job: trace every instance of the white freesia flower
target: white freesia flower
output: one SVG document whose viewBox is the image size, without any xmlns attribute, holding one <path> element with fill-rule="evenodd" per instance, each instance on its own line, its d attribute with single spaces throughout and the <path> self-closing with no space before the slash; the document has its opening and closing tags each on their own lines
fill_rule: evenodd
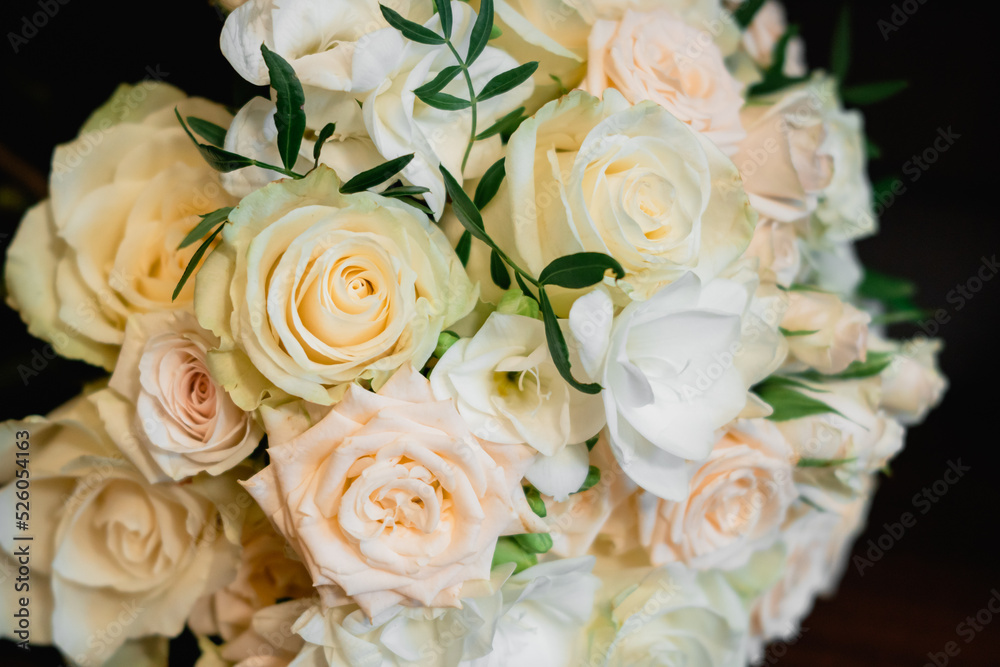
<svg viewBox="0 0 1000 667">
<path fill-rule="evenodd" d="M 322 165 L 304 179 L 276 181 L 244 199 L 230 215 L 219 246 L 206 261 L 197 278 L 196 309 L 200 323 L 221 338 L 220 346 L 209 354 L 209 368 L 241 408 L 252 411 L 265 397 L 286 393 L 319 404 L 331 405 L 353 380 L 366 378 L 380 383 L 407 361 L 421 367 L 434 350 L 440 332 L 472 309 L 476 292 L 444 234 L 420 211 L 405 204 L 370 193 L 339 195 L 340 182 L 334 172 Z"/>
<path fill-rule="evenodd" d="M 531 317 L 493 313 L 474 337 L 462 339 L 455 343 L 436 364 L 430 379 L 436 396 L 440 399 L 454 399 L 460 413 L 478 438 L 503 444 L 526 443 L 547 457 L 557 457 L 567 446 L 578 445 L 597 433 L 605 425 L 599 397 L 574 390 L 560 375 L 549 353 L 543 323 Z M 568 482 L 577 486 L 561 492 L 540 488 L 546 494 L 564 496 L 580 487 L 588 467 L 585 447 L 582 454 L 582 477 Z M 559 459 L 572 467 L 575 457 L 569 453 Z"/>
<path fill-rule="evenodd" d="M 204 471 L 216 475 L 237 466 L 259 443 L 264 431 L 249 414 L 237 407 L 210 375 L 206 361 L 208 351 L 217 344 L 212 335 L 201 328 L 191 313 L 162 311 L 153 313 L 133 315 L 126 327 L 122 350 L 108 388 L 92 396 L 109 434 L 119 448 L 151 482 L 183 479 Z"/>
<path fill-rule="evenodd" d="M 871 319 L 869 314 L 842 300 L 834 294 L 816 291 L 796 291 L 789 292 L 789 305 L 782 321 L 782 327 L 791 334 L 788 338 L 789 350 L 792 357 L 823 373 L 832 374 L 843 372 L 853 361 L 864 361 L 867 357 L 868 326 Z"/>
<path fill-rule="evenodd" d="M 599 97 L 610 86 L 622 93 L 629 102 L 652 101 L 712 140 L 724 153 L 732 155 L 745 135 L 740 119 L 740 109 L 743 105 L 742 85 L 728 72 L 721 52 L 706 36 L 704 32 L 689 25 L 669 10 L 661 9 L 647 13 L 626 11 L 620 21 L 599 20 L 595 23 L 589 38 L 587 73 L 582 88 Z"/>
<path fill-rule="evenodd" d="M 439 218 L 446 198 L 438 164 L 443 164 L 459 181 L 463 175 L 462 163 L 471 131 L 471 111 L 440 111 L 418 100 L 412 91 L 433 79 L 444 68 L 458 64 L 447 45 L 427 45 L 409 41 L 386 23 L 375 0 L 324 2 L 320 7 L 306 0 L 251 0 L 230 14 L 222 31 L 222 50 L 233 66 L 246 80 L 259 85 L 270 82 L 260 49 L 262 42 L 289 62 L 304 86 L 307 126 L 317 131 L 330 122 L 336 122 L 340 137 L 367 136 L 386 160 L 414 152 L 415 157 L 401 173 L 407 182 L 431 189 L 424 197 Z M 477 104 L 478 128 L 484 130 L 531 95 L 531 82 Z M 503 51 L 489 45 L 469 68 L 474 87 L 479 92 L 495 76 L 519 65 Z M 451 38 L 460 54 L 465 58 L 476 14 L 466 3 L 452 2 L 454 21 Z M 500 136 L 477 142 L 463 176 L 478 177 L 500 155 Z M 402 1 L 395 8 L 406 17 L 440 33 L 440 20 L 429 1 Z M 448 94 L 468 97 L 467 82 L 459 75 L 442 90 Z M 334 146 L 327 150 L 351 150 Z"/>
<path fill-rule="evenodd" d="M 740 257 L 750 240 L 756 216 L 746 200 L 736 168 L 716 146 L 658 105 L 646 102 L 633 106 L 616 90 L 607 90 L 602 100 L 579 90 L 545 106 L 519 127 L 508 142 L 506 177 L 495 200 L 483 212 L 488 233 L 526 270 L 537 276 L 548 263 L 559 257 L 585 250 L 609 254 L 620 262 L 628 274 L 616 284 L 634 299 L 648 299 L 656 290 L 691 270 L 707 281 Z"/>
<path fill-rule="evenodd" d="M 31 333 L 50 342 L 58 353 L 112 370 L 130 314 L 190 308 L 194 287 L 188 283 L 175 300 L 172 294 L 198 244 L 178 250 L 180 242 L 199 222 L 198 216 L 235 202 L 221 186 L 217 172 L 208 166 L 176 119 L 175 106 L 183 116 L 196 116 L 226 127 L 231 116 L 220 106 L 199 98 L 187 98 L 180 90 L 162 83 L 146 82 L 133 86 L 121 85 L 107 103 L 92 114 L 76 139 L 55 148 L 49 198 L 28 211 L 8 251 L 5 273 L 9 304 L 20 312 Z"/>
<path fill-rule="evenodd" d="M 776 329 L 784 305 L 779 297 L 766 302 L 754 298 L 758 280 L 752 268 L 744 267 L 733 276 L 703 283 L 691 273 L 653 295 L 648 301 L 631 303 L 612 321 L 613 305 L 607 293 L 598 289 L 576 301 L 570 314 L 570 324 L 585 370 L 602 384 L 612 450 L 623 469 L 640 487 L 664 499 L 682 500 L 688 496 L 688 481 L 693 470 L 689 461 L 704 461 L 719 438 L 719 430 L 739 415 L 747 404 L 749 387 L 772 372 L 783 361 L 785 349 Z"/>
</svg>

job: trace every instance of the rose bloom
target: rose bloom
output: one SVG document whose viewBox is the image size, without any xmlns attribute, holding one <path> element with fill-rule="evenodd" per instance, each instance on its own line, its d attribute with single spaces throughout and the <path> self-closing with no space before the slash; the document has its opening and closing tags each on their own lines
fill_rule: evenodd
<svg viewBox="0 0 1000 667">
<path fill-rule="evenodd" d="M 150 482 L 184 479 L 203 471 L 216 475 L 234 467 L 249 455 L 260 441 L 263 431 L 250 415 L 237 407 L 210 375 L 206 362 L 207 351 L 218 344 L 212 335 L 202 329 L 190 312 L 162 312 L 133 315 L 126 327 L 124 345 L 107 389 L 97 392 L 93 397 L 110 436 Z"/>
<path fill-rule="evenodd" d="M 307 126 L 317 132 L 331 121 L 337 124 L 337 140 L 327 150 L 341 153 L 341 158 L 330 158 L 332 168 L 339 161 L 358 160 L 349 154 L 359 146 L 339 143 L 349 137 L 370 140 L 377 152 L 387 160 L 412 153 L 416 157 L 400 172 L 406 182 L 431 189 L 424 197 L 438 219 L 444 210 L 445 192 L 439 165 L 443 164 L 457 180 L 480 176 L 502 153 L 500 135 L 476 142 L 465 170 L 462 164 L 471 131 L 471 110 L 438 110 L 417 99 L 412 91 L 435 78 L 443 69 L 458 64 L 447 45 L 429 45 L 410 41 L 385 21 L 375 0 L 334 0 L 317 4 L 311 0 L 249 0 L 227 17 L 221 36 L 222 52 L 240 75 L 255 85 L 269 84 L 269 75 L 260 48 L 262 43 L 289 62 L 303 85 Z M 526 82 L 511 90 L 477 104 L 477 131 L 483 131 L 530 96 L 533 84 Z M 501 50 L 488 45 L 468 70 L 478 92 L 494 77 L 520 64 Z M 453 20 L 451 39 L 463 58 L 467 53 L 476 14 L 466 2 L 452 2 Z M 390 3 L 406 18 L 441 34 L 440 20 L 429 0 L 405 1 Z M 457 76 L 442 90 L 445 94 L 468 97 L 468 86 L 463 76 Z M 348 171 L 338 173 L 344 180 L 352 174 Z"/>
<path fill-rule="evenodd" d="M 5 421 L 0 428 L 4 443 L 14 443 L 17 432 L 29 431 L 31 439 L 31 604 L 33 642 L 51 642 L 77 664 L 103 664 L 116 654 L 127 664 L 139 663 L 132 651 L 145 652 L 134 640 L 151 636 L 175 636 L 182 631 L 196 599 L 223 587 L 234 575 L 239 551 L 227 538 L 217 502 L 229 503 L 238 487 L 231 479 L 213 478 L 187 485 L 151 484 L 121 456 L 103 429 L 98 413 L 86 396 L 80 396 L 47 416 Z M 3 548 L 10 555 L 18 549 L 13 524 L 2 524 Z M 16 485 L 11 480 L 0 489 L 3 506 L 14 508 Z M 4 598 L 3 618 L 13 619 L 14 599 Z M 5 512 L 4 523 L 13 520 L 13 512 Z"/>
<path fill-rule="evenodd" d="M 584 371 L 601 384 L 611 445 L 616 459 L 628 476 L 646 491 L 665 499 L 683 501 L 688 495 L 693 462 L 707 460 L 725 425 L 741 414 L 748 402 L 748 388 L 774 371 L 784 361 L 785 347 L 776 327 L 785 306 L 781 293 L 768 297 L 758 296 L 758 278 L 752 266 L 741 266 L 731 277 L 702 282 L 691 272 L 643 302 L 632 302 L 612 319 L 613 308 L 609 295 L 598 289 L 577 300 L 570 314 L 570 328 L 578 345 Z"/>
<path fill-rule="evenodd" d="M 580 90 L 547 105 L 520 126 L 508 142 L 506 177 L 497 196 L 483 212 L 487 231 L 523 268 L 536 276 L 552 259 L 586 250 L 610 254 L 620 262 L 628 274 L 616 284 L 634 299 L 642 300 L 688 271 L 695 271 L 703 280 L 713 277 L 739 257 L 750 241 L 756 216 L 744 195 L 736 169 L 717 147 L 658 105 L 646 102 L 633 106 L 617 91 L 607 90 L 603 101 Z M 556 294 L 556 306 L 569 310 Z"/>
<path fill-rule="evenodd" d="M 871 319 L 870 315 L 843 301 L 837 295 L 816 291 L 796 291 L 789 292 L 789 305 L 782 320 L 782 328 L 793 334 L 787 337 L 791 356 L 822 373 L 833 374 L 842 372 L 854 361 L 864 361 L 867 357 L 868 326 Z"/>
<path fill-rule="evenodd" d="M 657 103 L 678 118 L 709 138 L 726 154 L 732 155 L 745 134 L 740 122 L 740 109 L 743 105 L 741 85 L 727 70 L 722 54 L 709 35 L 687 24 L 670 11 L 660 10 L 647 13 L 626 11 L 620 21 L 599 20 L 594 24 L 589 40 L 587 72 L 582 88 L 599 97 L 606 88 L 616 88 L 631 104 L 646 100 Z"/>
<path fill-rule="evenodd" d="M 200 323 L 221 338 L 221 346 L 209 354 L 209 368 L 241 408 L 252 411 L 266 395 L 290 394 L 318 404 L 332 404 L 355 379 L 382 380 L 407 361 L 421 367 L 432 354 L 441 331 L 471 310 L 477 294 L 443 233 L 422 212 L 398 201 L 365 192 L 341 196 L 337 174 L 322 166 L 303 179 L 274 182 L 244 199 L 231 214 L 219 247 L 206 261 L 197 279 L 196 309 Z"/>
<path fill-rule="evenodd" d="M 754 552 L 769 547 L 778 538 L 790 506 L 798 499 L 798 492 L 793 481 L 794 453 L 776 426 L 763 419 L 738 421 L 715 446 L 708 459 L 692 477 L 688 499 L 679 502 L 651 498 L 639 500 L 640 517 L 638 522 L 641 542 L 649 551 L 652 564 L 656 565 L 676 561 L 699 570 L 719 568 L 728 570 L 743 566 Z"/>
<path fill-rule="evenodd" d="M 757 65 L 767 70 L 772 64 L 774 48 L 788 28 L 784 8 L 779 0 L 767 0 L 758 10 L 750 24 L 742 33 L 741 44 L 743 49 Z M 783 73 L 790 78 L 804 76 L 808 70 L 804 58 L 804 42 L 800 36 L 794 36 L 787 43 Z M 737 6 L 741 3 L 730 0 L 726 4 Z"/>
<path fill-rule="evenodd" d="M 937 358 L 943 346 L 942 340 L 918 337 L 898 344 L 877 339 L 871 347 L 872 350 L 889 350 L 897 353 L 893 360 L 882 374 L 882 388 L 880 406 L 901 423 L 908 426 L 921 423 L 929 411 L 940 402 L 949 384 L 938 366 Z"/>
<path fill-rule="evenodd" d="M 774 283 L 788 288 L 796 279 L 802 267 L 802 258 L 799 239 L 794 226 L 762 217 L 758 222 L 745 256 L 759 259 L 758 269 L 762 282 Z"/>
<path fill-rule="evenodd" d="M 179 243 L 199 221 L 199 215 L 236 202 L 222 189 L 216 172 L 208 166 L 177 121 L 174 110 L 227 127 L 231 117 L 221 106 L 198 98 L 189 98 L 172 86 L 150 81 L 133 86 L 123 85 L 85 124 L 78 139 L 55 148 L 49 198 L 28 211 L 9 249 L 5 273 L 9 304 L 19 311 L 32 334 L 50 342 L 58 354 L 113 369 L 127 319 L 131 313 L 191 308 L 193 286 L 187 284 L 175 301 L 171 296 L 197 245 L 178 250 Z"/>
<path fill-rule="evenodd" d="M 520 483 L 529 458 L 522 457 L 516 445 L 488 446 L 475 438 L 449 401 L 436 401 L 426 379 L 405 365 L 375 394 L 354 384 L 326 416 L 299 435 L 286 440 L 283 433 L 268 428 L 271 464 L 244 485 L 301 556 L 326 607 L 354 600 L 370 618 L 399 603 L 433 606 L 456 606 L 464 582 L 488 579 L 494 546 L 499 535 L 546 530 L 528 506 Z"/>
</svg>

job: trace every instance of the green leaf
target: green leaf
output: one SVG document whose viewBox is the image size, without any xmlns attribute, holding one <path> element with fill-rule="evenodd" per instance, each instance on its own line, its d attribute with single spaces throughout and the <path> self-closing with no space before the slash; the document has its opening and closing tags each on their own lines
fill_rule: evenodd
<svg viewBox="0 0 1000 667">
<path fill-rule="evenodd" d="M 439 167 L 443 177 L 447 193 L 451 197 L 453 210 L 465 229 L 478 239 L 495 249 L 492 239 L 486 234 L 483 220 L 480 212 L 474 203 L 444 166 Z"/>
<path fill-rule="evenodd" d="M 450 37 L 452 32 L 453 18 L 450 0 L 436 0 L 435 7 L 440 19 L 442 31 L 445 37 Z"/>
<path fill-rule="evenodd" d="M 855 461 L 858 457 L 850 457 L 852 458 L 832 459 L 824 459 L 802 458 L 798 461 L 797 466 L 802 468 L 819 467 L 819 468 L 834 467 Z"/>
<path fill-rule="evenodd" d="M 196 269 L 205 253 L 218 234 L 222 231 L 224 225 L 220 225 L 210 236 L 209 235 L 194 253 L 177 285 L 172 295 L 172 301 L 175 300 L 194 271 Z"/>
<path fill-rule="evenodd" d="M 538 299 L 525 282 L 519 274 L 515 272 L 515 279 L 522 292 L 526 297 L 535 300 L 538 304 Z"/>
<path fill-rule="evenodd" d="M 187 234 L 178 247 L 178 249 L 182 249 L 192 244 L 196 241 L 202 238 L 212 229 L 217 225 L 226 222 L 233 207 L 223 207 L 209 213 L 199 216 L 203 219 Z"/>
<path fill-rule="evenodd" d="M 428 95 L 439 92 L 453 80 L 462 70 L 461 66 L 456 65 L 444 68 L 430 81 L 417 88 L 413 91 L 417 96 Z"/>
<path fill-rule="evenodd" d="M 601 474 L 600 470 L 598 467 L 591 465 L 588 470 L 588 473 L 582 485 L 575 493 L 581 493 L 588 490 L 600 482 Z"/>
<path fill-rule="evenodd" d="M 588 451 L 592 451 L 594 447 L 598 442 L 600 438 L 600 433 L 587 440 L 585 444 L 586 444 Z"/>
<path fill-rule="evenodd" d="M 865 269 L 864 277 L 856 292 L 863 298 L 877 300 L 897 309 L 908 309 L 912 307 L 912 297 L 916 294 L 917 288 L 913 282 L 869 269 Z"/>
<path fill-rule="evenodd" d="M 432 107 L 443 110 L 461 110 L 471 107 L 471 101 L 462 99 L 456 96 L 441 92 L 424 94 L 415 92 L 417 97 L 426 104 Z"/>
<path fill-rule="evenodd" d="M 791 331 L 781 327 L 779 329 L 783 336 L 788 337 L 805 336 L 815 334 L 820 330 L 803 330 Z"/>
<path fill-rule="evenodd" d="M 871 139 L 865 138 L 866 145 L 866 157 L 870 160 L 876 160 L 880 158 L 882 154 L 880 147 L 870 140 Z"/>
<path fill-rule="evenodd" d="M 618 279 L 625 277 L 625 270 L 615 259 L 602 253 L 592 252 L 581 252 L 555 259 L 544 268 L 539 276 L 539 282 L 544 285 L 556 285 L 573 289 L 585 288 L 603 281 L 607 270 L 612 270 Z"/>
<path fill-rule="evenodd" d="M 469 47 L 465 61 L 466 65 L 471 65 L 481 54 L 485 48 L 491 35 L 494 21 L 494 5 L 493 0 L 481 0 L 479 13 L 471 31 Z"/>
<path fill-rule="evenodd" d="M 580 383 L 572 376 L 568 347 L 557 317 L 554 312 L 545 290 L 543 287 L 539 291 L 539 298 L 540 308 L 543 318 L 545 332 L 550 354 L 561 376 L 572 386 L 583 393 L 592 394 L 600 393 L 602 389 L 601 385 L 597 383 Z"/>
<path fill-rule="evenodd" d="M 203 119 L 191 116 L 187 116 L 187 122 L 192 130 L 212 145 L 221 148 L 224 146 L 227 130 L 219 125 Z"/>
<path fill-rule="evenodd" d="M 549 77 L 556 83 L 558 93 L 560 96 L 565 95 L 569 93 L 569 89 L 565 85 L 560 77 L 554 74 L 549 73 Z"/>
<path fill-rule="evenodd" d="M 381 184 L 393 177 L 408 165 L 415 155 L 411 153 L 391 160 L 361 173 L 350 179 L 340 187 L 340 194 L 350 194 L 364 191 Z"/>
<path fill-rule="evenodd" d="M 776 375 L 771 375 L 759 384 L 766 383 L 771 386 L 787 386 L 796 387 L 818 393 L 829 393 L 829 391 L 807 384 L 799 379 L 786 376 Z M 753 387 L 755 392 L 758 387 Z"/>
<path fill-rule="evenodd" d="M 394 198 L 398 198 L 416 196 L 429 192 L 428 188 L 420 186 L 414 186 L 398 186 L 386 189 L 380 193 L 382 196 Z"/>
<path fill-rule="evenodd" d="M 774 421 L 786 421 L 819 414 L 832 413 L 840 415 L 838 411 L 825 403 L 802 393 L 796 388 L 784 383 L 771 383 L 766 380 L 754 387 L 755 393 L 773 408 L 773 413 L 767 419 Z"/>
<path fill-rule="evenodd" d="M 497 542 L 493 556 L 491 567 L 496 567 L 501 564 L 510 563 L 515 563 L 515 573 L 520 572 L 538 563 L 536 555 L 523 549 L 512 537 L 500 537 Z"/>
<path fill-rule="evenodd" d="M 306 125 L 306 116 L 303 109 L 305 98 L 302 87 L 291 65 L 279 55 L 269 50 L 263 43 L 261 51 L 269 73 L 271 86 L 276 90 L 276 113 L 274 118 L 277 129 L 277 143 L 282 162 L 286 169 L 293 169 L 298 157 Z"/>
<path fill-rule="evenodd" d="M 476 207 L 481 210 L 491 201 L 496 194 L 505 176 L 505 159 L 501 158 L 488 168 L 478 183 L 473 200 Z"/>
<path fill-rule="evenodd" d="M 529 62 L 497 75 L 488 82 L 477 96 L 477 100 L 484 101 L 505 93 L 515 88 L 528 80 L 538 68 L 538 62 Z"/>
<path fill-rule="evenodd" d="M 872 104 L 886 100 L 900 93 L 908 87 L 908 82 L 904 80 L 892 80 L 887 81 L 849 86 L 842 88 L 842 97 L 845 103 L 860 106 Z"/>
<path fill-rule="evenodd" d="M 404 37 L 418 43 L 434 45 L 444 44 L 446 39 L 429 29 L 421 25 L 406 19 L 393 9 L 380 4 L 381 13 L 387 22 L 402 33 Z"/>
<path fill-rule="evenodd" d="M 532 553 L 545 553 L 551 549 L 553 545 L 552 539 L 550 533 L 530 533 L 514 535 L 513 538 L 525 551 Z"/>
<path fill-rule="evenodd" d="M 733 18 L 739 27 L 744 28 L 749 26 L 757 12 L 763 5 L 766 0 L 744 0 L 732 14 Z"/>
<path fill-rule="evenodd" d="M 839 14 L 832 39 L 831 64 L 831 73 L 841 84 L 845 79 L 849 69 L 851 54 L 851 17 L 849 5 L 844 4 Z"/>
<path fill-rule="evenodd" d="M 534 486 L 529 486 L 524 489 L 526 500 L 533 512 L 538 516 L 543 518 L 547 516 L 547 509 L 539 491 Z"/>
<path fill-rule="evenodd" d="M 471 234 L 468 230 L 464 230 L 455 248 L 455 251 L 463 266 L 467 266 L 469 257 L 471 250 L 471 244 L 472 238 Z"/>
<path fill-rule="evenodd" d="M 878 375 L 884 371 L 892 362 L 894 356 L 894 352 L 882 352 L 868 351 L 865 361 L 856 361 L 852 363 L 842 372 L 833 374 L 821 374 L 815 371 L 808 371 L 798 374 L 798 376 L 815 381 L 829 381 L 862 379 Z"/>
<path fill-rule="evenodd" d="M 434 351 L 433 356 L 440 359 L 447 351 L 453 345 L 461 338 L 458 335 L 450 331 L 442 331 L 439 335 L 437 344 Z"/>
<path fill-rule="evenodd" d="M 197 147 L 203 158 L 212 168 L 222 173 L 226 173 L 250 166 L 254 166 L 258 163 L 252 159 L 211 146 L 198 143 Z"/>
<path fill-rule="evenodd" d="M 475 139 L 480 140 L 488 138 L 497 134 L 511 134 L 527 117 L 523 115 L 526 107 L 519 107 L 499 119 L 490 127 L 476 135 Z"/>
<path fill-rule="evenodd" d="M 927 309 L 913 308 L 902 310 L 897 310 L 872 317 L 871 324 L 894 324 L 917 321 L 928 317 L 934 312 Z"/>
<path fill-rule="evenodd" d="M 319 161 L 323 146 L 328 139 L 332 136 L 336 128 L 336 123 L 328 123 L 323 127 L 318 135 L 313 148 L 314 163 L 314 167 L 318 167 Z"/>
<path fill-rule="evenodd" d="M 491 250 L 490 271 L 493 282 L 499 287 L 504 290 L 508 290 L 511 284 L 510 275 L 504 262 L 496 250 Z"/>
</svg>

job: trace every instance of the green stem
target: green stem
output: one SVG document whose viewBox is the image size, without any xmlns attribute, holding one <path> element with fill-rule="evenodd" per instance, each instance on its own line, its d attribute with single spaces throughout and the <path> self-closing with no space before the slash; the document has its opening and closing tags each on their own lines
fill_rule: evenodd
<svg viewBox="0 0 1000 667">
<path fill-rule="evenodd" d="M 302 175 L 287 169 L 255 160 L 252 160 L 253 166 L 275 171 L 295 179 L 301 179 L 305 177 Z"/>
<path fill-rule="evenodd" d="M 469 141 L 463 157 L 462 166 L 462 171 L 463 175 L 475 141 L 477 125 L 477 98 L 470 72 L 468 66 L 462 58 L 453 44 L 450 38 L 446 38 L 446 43 L 462 70 L 469 91 L 471 107 L 471 129 Z"/>
</svg>

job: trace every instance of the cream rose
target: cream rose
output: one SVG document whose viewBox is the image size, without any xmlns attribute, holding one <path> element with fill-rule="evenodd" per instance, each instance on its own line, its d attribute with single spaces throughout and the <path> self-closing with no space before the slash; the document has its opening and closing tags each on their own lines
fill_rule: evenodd
<svg viewBox="0 0 1000 667">
<path fill-rule="evenodd" d="M 688 498 L 680 502 L 663 500 L 653 497 L 640 500 L 639 540 L 648 549 L 653 565 L 676 561 L 699 570 L 718 568 L 729 570 L 743 566 L 754 552 L 770 547 L 779 536 L 789 508 L 799 495 L 793 480 L 795 454 L 778 429 L 764 419 L 737 421 L 714 447 L 708 459 L 693 475 Z"/>
<path fill-rule="evenodd" d="M 762 218 L 758 222 L 749 246 L 746 251 L 745 256 L 759 259 L 759 272 L 762 282 L 769 282 L 788 287 L 795 281 L 802 268 L 802 256 L 799 239 L 794 226 L 769 219 Z"/>
<path fill-rule="evenodd" d="M 682 501 L 688 496 L 692 466 L 688 461 L 703 461 L 709 456 L 722 428 L 746 408 L 749 388 L 775 370 L 784 359 L 785 349 L 776 328 L 784 306 L 780 295 L 769 301 L 756 296 L 758 281 L 753 269 L 745 266 L 733 276 L 703 283 L 691 272 L 643 302 L 632 302 L 612 319 L 613 307 L 609 295 L 598 289 L 576 301 L 568 318 L 585 370 L 602 385 L 611 445 L 619 465 L 639 486 L 661 498 Z"/>
<path fill-rule="evenodd" d="M 833 165 L 832 179 L 819 200 L 815 215 L 819 235 L 825 240 L 834 242 L 852 240 L 872 235 L 876 232 L 877 225 L 873 207 L 872 187 L 867 175 L 867 150 L 862 115 L 857 109 L 847 110 L 842 109 L 834 92 L 823 93 L 824 98 L 833 102 L 825 108 L 825 121 L 828 132 L 821 150 L 831 157 Z M 828 90 L 836 86 L 831 80 L 822 80 L 821 85 Z"/>
<path fill-rule="evenodd" d="M 197 598 L 220 588 L 235 574 L 237 547 L 227 540 L 216 503 L 238 488 L 231 480 L 213 479 L 191 485 L 151 484 L 122 458 L 103 429 L 96 410 L 86 397 L 78 398 L 48 416 L 3 423 L 3 429 L 12 437 L 18 430 L 31 432 L 32 590 L 32 613 L 42 627 L 51 620 L 51 641 L 77 664 L 102 664 L 129 641 L 152 635 L 173 636 L 180 633 Z M 14 541 L 13 512 L 0 519 L 4 549 L 11 555 L 20 543 Z M 14 507 L 16 484 L 7 484 L 0 491 L 4 506 Z"/>
<path fill-rule="evenodd" d="M 754 62 L 762 68 L 768 68 L 772 65 L 774 48 L 788 29 L 784 8 L 779 0 L 767 0 L 758 10 L 750 24 L 742 33 L 741 46 Z M 783 72 L 787 77 L 803 77 L 808 71 L 805 61 L 804 42 L 801 37 L 795 36 L 787 42 Z M 737 6 L 742 3 L 730 0 L 728 4 Z"/>
<path fill-rule="evenodd" d="M 190 477 L 203 471 L 216 475 L 234 467 L 254 450 L 264 432 L 249 414 L 237 407 L 210 375 L 206 362 L 207 353 L 219 343 L 198 325 L 193 313 L 162 311 L 153 313 L 133 315 L 126 326 L 122 350 L 107 389 L 97 392 L 93 397 L 109 434 L 117 446 L 151 482 Z"/>
<path fill-rule="evenodd" d="M 510 139 L 506 161 L 506 178 L 496 198 L 483 212 L 488 233 L 528 271 L 536 275 L 554 258 L 582 251 L 604 252 L 616 258 L 628 272 L 617 284 L 635 300 L 648 299 L 656 290 L 692 269 L 704 280 L 713 277 L 739 257 L 750 241 L 756 217 L 745 198 L 735 166 L 710 142 L 658 105 L 648 102 L 632 106 L 619 92 L 609 89 L 601 100 L 579 90 L 547 105 L 523 123 Z"/>
<path fill-rule="evenodd" d="M 520 457 L 512 445 L 492 446 L 489 451 L 470 432 L 450 402 L 436 401 L 427 381 L 410 367 L 401 368 L 376 394 L 353 385 L 328 414 L 302 434 L 285 441 L 276 431 L 269 448 L 271 464 L 244 485 L 302 557 L 326 606 L 351 598 L 371 617 L 398 603 L 455 606 L 463 582 L 487 579 L 496 538 L 503 534 L 545 530 L 528 506 L 519 482 L 531 458 Z"/>
<path fill-rule="evenodd" d="M 245 198 L 231 214 L 218 249 L 207 259 L 197 279 L 196 310 L 200 323 L 222 339 L 219 348 L 209 353 L 209 368 L 239 406 L 250 411 L 266 396 L 287 393 L 321 405 L 334 402 L 349 383 L 361 378 L 380 382 L 407 361 L 421 367 L 433 352 L 440 332 L 471 310 L 477 294 L 445 236 L 424 214 L 405 204 L 369 193 L 339 195 L 340 181 L 333 171 L 321 166 L 304 179 L 275 182 Z"/>
<path fill-rule="evenodd" d="M 191 308 L 192 286 L 187 285 L 175 301 L 171 296 L 197 245 L 178 250 L 181 240 L 199 221 L 198 215 L 235 203 L 221 187 L 218 176 L 205 162 L 176 119 L 174 109 L 227 127 L 231 117 L 221 106 L 198 98 L 189 98 L 172 86 L 148 81 L 134 86 L 124 85 L 86 122 L 78 138 L 55 149 L 50 185 L 50 198 L 28 211 L 10 247 L 5 273 L 9 304 L 21 313 L 31 333 L 50 342 L 59 354 L 111 369 L 114 365 L 128 316 L 132 313 Z"/>
<path fill-rule="evenodd" d="M 937 359 L 943 345 L 941 340 L 919 337 L 897 344 L 880 341 L 878 346 L 870 348 L 896 351 L 894 359 L 882 374 L 882 389 L 880 406 L 902 424 L 913 425 L 921 423 L 929 411 L 940 402 L 949 384 L 938 366 Z"/>
<path fill-rule="evenodd" d="M 710 35 L 724 55 L 730 55 L 738 47 L 740 31 L 731 15 L 725 8 L 720 0 L 581 0 L 574 3 L 585 20 L 593 24 L 600 20 L 620 20 L 626 11 L 647 12 L 658 10 L 667 10 L 682 18 L 686 23 Z"/>
<path fill-rule="evenodd" d="M 789 305 L 782 320 L 781 327 L 790 333 L 787 339 L 792 357 L 823 373 L 831 374 L 843 372 L 853 361 L 864 361 L 867 357 L 868 326 L 871 319 L 870 315 L 843 301 L 836 295 L 824 292 L 795 290 L 789 292 Z"/>
<path fill-rule="evenodd" d="M 721 53 L 708 34 L 687 24 L 668 9 L 645 13 L 626 11 L 620 21 L 599 20 L 593 25 L 588 44 L 587 74 L 581 88 L 599 97 L 606 88 L 615 88 L 632 104 L 647 100 L 657 103 L 692 128 L 710 138 L 725 154 L 732 155 L 745 135 L 740 119 L 740 109 L 743 105 L 742 86 L 728 71 Z"/>
</svg>

